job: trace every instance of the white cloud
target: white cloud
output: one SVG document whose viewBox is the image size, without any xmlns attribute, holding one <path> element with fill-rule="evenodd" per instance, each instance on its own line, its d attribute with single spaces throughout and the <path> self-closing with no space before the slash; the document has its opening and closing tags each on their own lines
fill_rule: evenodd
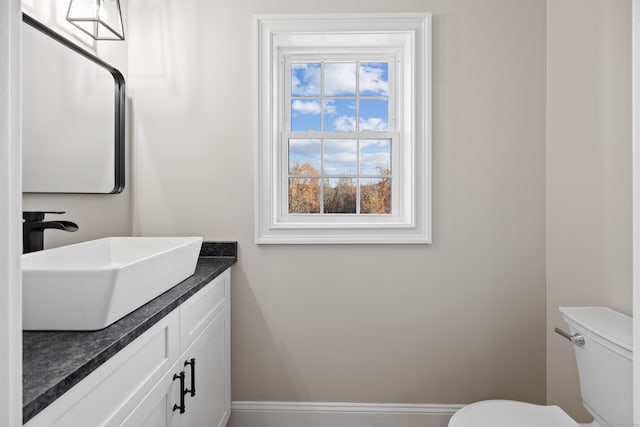
<svg viewBox="0 0 640 427">
<path fill-rule="evenodd" d="M 356 171 L 356 166 L 357 156 L 355 152 L 343 152 L 341 153 L 329 154 L 325 153 L 324 158 L 324 170 L 325 174 L 354 174 Z"/>
<path fill-rule="evenodd" d="M 321 149 L 320 140 L 314 139 L 291 139 L 289 142 L 289 162 L 290 166 L 296 163 L 301 164 L 308 163 L 317 170 L 319 170 L 320 166 Z"/>
<path fill-rule="evenodd" d="M 334 115 L 336 112 L 336 108 L 334 100 L 325 100 L 325 115 Z"/>
<path fill-rule="evenodd" d="M 321 112 L 321 105 L 319 101 L 308 101 L 294 100 L 292 103 L 292 110 L 297 113 L 304 114 L 319 115 Z"/>
<path fill-rule="evenodd" d="M 325 85 L 324 89 L 327 96 L 342 95 L 355 94 L 356 84 L 356 68 L 355 63 L 325 63 L 324 78 Z"/>
<path fill-rule="evenodd" d="M 356 63 L 326 63 L 324 73 L 325 95 L 330 96 L 355 94 L 356 84 Z M 300 63 L 292 65 L 292 96 L 320 96 L 322 70 L 319 63 Z M 372 64 L 360 64 L 360 91 L 386 96 L 388 92 L 388 82 L 384 77 L 384 70 Z"/>
<path fill-rule="evenodd" d="M 388 81 L 384 80 L 384 69 L 365 64 L 360 64 L 360 92 L 369 92 L 381 95 L 386 95 L 388 92 Z"/>
<path fill-rule="evenodd" d="M 357 144 L 355 140 L 326 140 L 324 144 L 324 170 L 326 174 L 347 173 L 353 174 L 356 170 L 357 152 Z"/>
<path fill-rule="evenodd" d="M 361 140 L 360 143 L 361 149 L 373 148 L 378 147 L 382 148 L 386 150 L 390 150 L 390 140 L 384 139 L 376 140 L 370 139 L 366 139 L 368 140 Z"/>
<path fill-rule="evenodd" d="M 356 121 L 355 117 L 347 116 L 341 116 L 336 118 L 334 122 L 334 129 L 338 131 L 349 132 L 356 130 Z"/>
<path fill-rule="evenodd" d="M 356 155 L 355 151 L 351 152 L 341 152 L 329 154 L 325 153 L 324 158 L 325 162 L 335 164 L 335 163 L 351 165 L 355 165 L 356 161 Z"/>
<path fill-rule="evenodd" d="M 289 139 L 289 153 L 309 157 L 319 157 L 320 153 L 320 139 Z"/>
<path fill-rule="evenodd" d="M 361 140 L 360 142 L 361 156 L 360 161 L 361 173 L 366 174 L 379 175 L 379 168 L 390 169 L 391 155 L 391 142 L 387 139 L 382 139 L 380 140 Z"/>
<path fill-rule="evenodd" d="M 316 96 L 320 94 L 321 80 L 321 72 L 320 65 L 315 63 L 308 64 L 304 63 L 305 64 L 292 64 L 292 95 L 297 96 Z M 297 78 L 300 74 L 302 78 Z"/>
<path fill-rule="evenodd" d="M 372 117 L 367 119 L 360 119 L 359 123 L 360 131 L 366 130 L 379 131 L 388 131 L 388 123 L 381 118 L 376 117 Z"/>
<path fill-rule="evenodd" d="M 355 156 L 357 148 L 356 140 L 346 139 L 344 140 L 326 140 L 324 146 L 325 155 L 330 154 L 351 153 Z"/>
<path fill-rule="evenodd" d="M 361 169 L 364 174 L 379 174 L 378 168 L 386 169 L 390 168 L 390 153 L 385 153 L 380 152 L 376 153 L 362 153 L 360 160 L 360 165 Z"/>
</svg>

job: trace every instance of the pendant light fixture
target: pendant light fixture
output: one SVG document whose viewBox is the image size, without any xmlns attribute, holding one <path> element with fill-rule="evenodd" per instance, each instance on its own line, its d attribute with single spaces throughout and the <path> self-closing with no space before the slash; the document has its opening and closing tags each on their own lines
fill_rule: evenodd
<svg viewBox="0 0 640 427">
<path fill-rule="evenodd" d="M 71 0 L 69 6 L 67 13 L 66 20 L 96 40 L 124 40 L 124 30 L 120 5 L 120 0 Z"/>
</svg>

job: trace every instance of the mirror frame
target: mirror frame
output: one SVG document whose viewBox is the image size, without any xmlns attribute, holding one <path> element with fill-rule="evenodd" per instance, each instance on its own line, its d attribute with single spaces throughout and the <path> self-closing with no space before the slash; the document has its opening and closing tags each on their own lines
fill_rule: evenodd
<svg viewBox="0 0 640 427">
<path fill-rule="evenodd" d="M 125 184 L 125 116 L 126 98 L 125 81 L 121 72 L 96 56 L 82 48 L 35 19 L 24 13 L 23 12 L 22 17 L 23 22 L 39 31 L 92 62 L 107 70 L 114 77 L 115 97 L 115 123 L 114 142 L 115 146 L 114 155 L 115 153 L 114 188 L 108 193 L 84 193 L 87 194 L 111 194 L 120 193 L 124 190 Z M 61 191 L 59 192 L 46 192 L 50 194 L 62 193 L 73 194 L 82 194 Z M 34 191 L 29 193 L 42 193 Z"/>
</svg>

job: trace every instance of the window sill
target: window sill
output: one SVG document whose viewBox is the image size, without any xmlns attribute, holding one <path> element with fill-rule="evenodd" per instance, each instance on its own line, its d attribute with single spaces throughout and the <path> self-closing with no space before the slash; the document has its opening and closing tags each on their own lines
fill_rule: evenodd
<svg viewBox="0 0 640 427">
<path fill-rule="evenodd" d="M 367 228 L 363 227 L 356 228 L 350 227 L 339 228 L 332 226 L 320 226 L 311 228 L 307 225 L 303 228 L 286 226 L 267 230 L 256 237 L 256 244 L 431 244 L 431 230 L 425 227 L 405 226 Z"/>
</svg>

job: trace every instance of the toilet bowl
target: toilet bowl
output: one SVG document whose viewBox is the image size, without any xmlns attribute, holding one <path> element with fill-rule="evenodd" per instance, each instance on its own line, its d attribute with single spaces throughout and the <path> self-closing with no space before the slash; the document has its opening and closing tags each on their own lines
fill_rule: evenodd
<svg viewBox="0 0 640 427">
<path fill-rule="evenodd" d="M 466 406 L 457 412 L 449 422 L 449 427 L 533 427 L 579 427 L 579 425 L 557 406 L 545 406 L 516 401 L 502 400 L 488 400 L 474 403 Z"/>
<path fill-rule="evenodd" d="M 569 327 L 570 334 L 560 331 L 556 331 L 573 343 L 578 369 L 583 406 L 595 419 L 588 427 L 631 427 L 633 422 L 632 383 L 632 318 L 604 307 L 561 307 L 560 310 Z M 507 400 L 486 400 L 467 405 L 454 414 L 447 427 L 577 427 L 581 426 L 557 406 L 546 406 Z"/>
</svg>

